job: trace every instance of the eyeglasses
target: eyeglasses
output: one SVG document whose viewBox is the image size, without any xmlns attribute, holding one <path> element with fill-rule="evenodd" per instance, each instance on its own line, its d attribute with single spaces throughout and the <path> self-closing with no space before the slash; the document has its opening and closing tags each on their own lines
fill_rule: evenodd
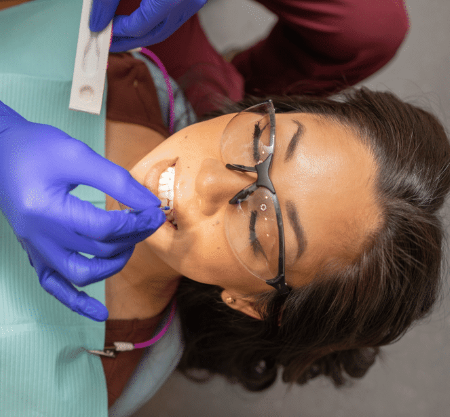
<svg viewBox="0 0 450 417">
<path fill-rule="evenodd" d="M 285 243 L 282 216 L 277 196 L 269 175 L 272 162 L 275 144 L 275 111 L 272 100 L 245 109 L 232 118 L 225 128 L 221 141 L 221 153 L 223 161 L 228 169 L 243 172 L 257 173 L 257 178 L 255 182 L 238 192 L 229 202 L 225 215 L 225 228 L 228 241 L 234 254 L 247 270 L 255 276 L 264 280 L 281 294 L 286 295 L 290 290 L 285 281 Z"/>
</svg>

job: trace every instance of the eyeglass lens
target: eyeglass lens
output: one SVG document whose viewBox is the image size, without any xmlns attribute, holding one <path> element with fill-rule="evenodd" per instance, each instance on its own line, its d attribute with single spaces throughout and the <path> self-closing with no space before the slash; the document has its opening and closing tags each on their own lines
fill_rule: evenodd
<svg viewBox="0 0 450 417">
<path fill-rule="evenodd" d="M 271 280 L 278 274 L 279 251 L 279 243 L 278 228 L 275 208 L 270 191 L 263 187 L 259 188 L 244 200 L 236 204 L 228 204 L 225 216 L 225 228 L 228 241 L 235 255 L 249 272 L 264 280 Z M 262 162 L 274 151 L 270 144 L 270 119 L 266 106 L 258 106 L 255 112 L 242 112 L 237 115 L 229 122 L 224 131 L 221 143 L 222 162 L 250 167 Z M 249 177 L 249 185 L 256 180 L 256 173 L 241 173 Z"/>
</svg>

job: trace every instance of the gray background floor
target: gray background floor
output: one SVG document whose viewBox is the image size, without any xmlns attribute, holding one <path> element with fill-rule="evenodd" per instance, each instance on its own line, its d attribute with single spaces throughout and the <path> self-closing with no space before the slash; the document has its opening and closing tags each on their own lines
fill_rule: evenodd
<svg viewBox="0 0 450 417">
<path fill-rule="evenodd" d="M 336 391 L 328 381 L 317 379 L 303 387 L 295 386 L 289 389 L 281 383 L 262 393 L 252 394 L 217 377 L 207 384 L 200 385 L 189 381 L 175 372 L 150 402 L 132 417 L 207 417 L 253 416 L 352 417 L 429 417 L 450 417 L 450 327 L 449 286 L 447 281 L 444 287 L 445 297 L 430 318 L 415 327 L 400 341 L 384 349 L 385 361 L 376 363 L 365 378 L 356 382 L 353 387 Z M 391 90 L 404 99 L 432 110 L 450 130 L 450 0 L 406 0 L 411 23 L 411 30 L 396 57 L 384 68 L 362 84 L 377 90 Z M 278 18 L 257 3 L 247 0 L 211 0 L 200 12 L 200 19 L 213 45 L 220 53 L 231 47 L 247 46 L 266 35 Z M 445 216 L 448 233 L 450 230 L 450 204 L 446 204 Z"/>
</svg>

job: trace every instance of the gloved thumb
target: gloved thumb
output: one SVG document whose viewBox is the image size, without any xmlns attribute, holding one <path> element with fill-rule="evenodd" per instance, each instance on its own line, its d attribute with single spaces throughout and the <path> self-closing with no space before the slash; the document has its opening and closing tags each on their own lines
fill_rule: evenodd
<svg viewBox="0 0 450 417">
<path fill-rule="evenodd" d="M 121 0 L 93 0 L 93 3 L 90 18 L 90 30 L 93 32 L 99 32 L 106 28 L 106 27 L 113 18 L 117 8 Z"/>
</svg>

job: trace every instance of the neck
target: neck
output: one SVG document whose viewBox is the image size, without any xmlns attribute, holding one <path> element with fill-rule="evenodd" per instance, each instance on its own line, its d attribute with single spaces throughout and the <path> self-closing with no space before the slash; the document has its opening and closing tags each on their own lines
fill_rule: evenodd
<svg viewBox="0 0 450 417">
<path fill-rule="evenodd" d="M 124 268 L 118 273 L 109 278 L 105 282 L 105 286 L 106 306 L 110 312 L 109 319 L 143 319 L 156 316 L 161 313 L 173 297 L 177 289 L 179 281 L 181 277 L 179 273 L 170 269 L 144 247 L 145 243 L 141 242 L 136 245 L 132 256 Z"/>
<path fill-rule="evenodd" d="M 134 253 L 121 271 L 105 280 L 105 288 L 106 306 L 109 311 L 109 319 L 143 319 L 153 317 L 161 313 L 173 297 L 177 289 L 180 278 L 180 274 L 161 261 L 148 247 L 144 241 L 135 245 Z M 119 210 L 118 203 L 114 201 L 110 210 Z"/>
</svg>

